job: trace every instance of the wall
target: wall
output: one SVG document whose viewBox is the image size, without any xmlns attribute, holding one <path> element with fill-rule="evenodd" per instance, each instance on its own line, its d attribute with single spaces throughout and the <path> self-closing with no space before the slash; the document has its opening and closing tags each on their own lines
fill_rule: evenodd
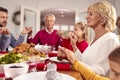
<svg viewBox="0 0 120 80">
<path fill-rule="evenodd" d="M 0 6 L 7 8 L 9 11 L 9 19 L 7 27 L 9 28 L 9 29 L 13 34 L 16 38 L 17 38 L 20 33 L 19 28 L 20 30 L 20 27 L 16 25 L 12 22 L 12 16 L 14 12 L 20 9 L 21 5 L 29 7 L 36 9 L 39 9 L 40 11 L 44 9 L 56 7 L 66 8 L 76 11 L 76 20 L 77 22 L 79 13 L 84 12 L 86 11 L 89 5 L 97 1 L 102 1 L 100 0 L 0 0 Z M 119 6 L 120 0 L 107 0 L 109 1 L 113 4 L 114 4 L 117 10 L 117 14 L 120 15 L 120 8 L 119 10 L 120 4 Z"/>
<path fill-rule="evenodd" d="M 117 11 L 117 15 L 120 16 L 120 0 L 115 0 L 115 7 Z"/>
</svg>

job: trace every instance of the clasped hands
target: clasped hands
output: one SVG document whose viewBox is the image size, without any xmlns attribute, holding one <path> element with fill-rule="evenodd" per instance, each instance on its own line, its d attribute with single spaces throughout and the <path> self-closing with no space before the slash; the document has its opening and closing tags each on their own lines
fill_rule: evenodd
<svg viewBox="0 0 120 80">
<path fill-rule="evenodd" d="M 9 35 L 10 33 L 10 31 L 5 27 L 0 27 L 0 34 L 4 34 Z"/>
<path fill-rule="evenodd" d="M 58 55 L 56 56 L 61 57 L 65 57 L 66 56 L 71 63 L 74 64 L 77 59 L 76 58 L 73 52 L 70 50 L 66 48 L 62 47 L 59 46 L 58 49 Z"/>
<path fill-rule="evenodd" d="M 0 34 L 2 34 L 9 35 L 10 33 L 10 31 L 5 27 L 0 27 Z M 30 33 L 32 31 L 32 27 L 27 27 L 23 28 L 23 29 L 21 33 L 23 35 Z"/>
</svg>

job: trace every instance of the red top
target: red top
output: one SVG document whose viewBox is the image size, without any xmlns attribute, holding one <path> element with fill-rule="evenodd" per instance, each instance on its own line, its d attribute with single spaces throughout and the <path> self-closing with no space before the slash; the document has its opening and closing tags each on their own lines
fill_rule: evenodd
<svg viewBox="0 0 120 80">
<path fill-rule="evenodd" d="M 88 43 L 84 40 L 80 42 L 76 42 L 77 49 L 78 48 L 81 52 L 82 54 L 87 47 L 88 47 Z M 66 48 L 71 50 L 72 52 L 73 50 L 71 43 L 70 45 L 70 40 L 68 39 L 62 39 L 61 44 L 62 47 L 66 47 Z"/>
<path fill-rule="evenodd" d="M 56 34 L 57 30 L 54 30 L 50 35 L 47 31 L 46 33 L 46 30 L 40 30 L 35 36 L 32 40 L 32 38 L 27 40 L 28 43 L 32 42 L 32 43 L 36 44 L 40 43 L 38 44 L 43 45 L 47 44 L 49 46 L 55 46 L 57 48 L 60 42 L 60 37 Z"/>
</svg>

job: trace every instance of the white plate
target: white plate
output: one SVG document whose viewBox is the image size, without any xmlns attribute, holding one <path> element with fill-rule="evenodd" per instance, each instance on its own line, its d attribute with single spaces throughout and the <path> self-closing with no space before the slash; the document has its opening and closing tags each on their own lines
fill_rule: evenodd
<svg viewBox="0 0 120 80">
<path fill-rule="evenodd" d="M 39 61 L 40 59 L 40 61 L 43 60 L 49 59 L 49 57 L 45 57 L 44 59 L 44 57 L 40 57 Z"/>
<path fill-rule="evenodd" d="M 29 62 L 33 61 L 31 62 L 36 62 L 37 60 L 37 63 L 42 62 L 43 62 L 50 57 L 42 58 L 44 57 L 39 57 L 41 58 L 38 58 L 34 59 L 36 58 L 31 58 L 24 62 L 30 63 Z"/>
<path fill-rule="evenodd" d="M 56 53 L 57 55 L 58 51 L 52 51 L 52 53 Z"/>
<path fill-rule="evenodd" d="M 0 56 L 1 58 L 3 54 L 0 54 Z"/>
<path fill-rule="evenodd" d="M 58 57 L 51 57 L 49 58 L 51 61 L 60 62 L 67 63 L 69 62 L 65 59 L 64 59 L 60 61 L 56 58 Z"/>
<path fill-rule="evenodd" d="M 38 45 L 40 44 L 36 45 L 35 46 L 34 48 L 39 51 L 41 52 L 46 51 L 47 51 L 52 48 L 50 47 L 52 46 L 42 45 Z"/>
<path fill-rule="evenodd" d="M 45 78 L 46 72 L 32 72 L 34 73 L 30 73 L 22 75 L 21 75 L 13 79 L 14 80 L 45 80 Z M 59 80 L 74 80 L 76 79 L 66 74 L 64 74 L 60 73 L 60 75 L 61 79 Z"/>
</svg>

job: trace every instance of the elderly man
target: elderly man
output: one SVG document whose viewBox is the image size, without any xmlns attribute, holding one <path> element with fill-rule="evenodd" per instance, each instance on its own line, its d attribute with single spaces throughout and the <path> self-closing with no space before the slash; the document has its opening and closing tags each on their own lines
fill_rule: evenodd
<svg viewBox="0 0 120 80">
<path fill-rule="evenodd" d="M 25 27 L 21 33 L 18 39 L 19 40 L 16 40 L 10 31 L 6 28 L 8 17 L 8 10 L 2 7 L 0 7 L 0 52 L 4 52 L 7 51 L 7 50 L 9 46 L 14 47 L 19 44 L 23 42 L 24 40 L 25 35 L 24 37 L 24 35 L 31 31 L 31 28 L 29 28 Z"/>
<path fill-rule="evenodd" d="M 31 35 L 33 34 L 29 33 L 28 38 L 28 43 L 33 42 L 31 43 L 38 44 L 39 43 L 41 45 L 45 45 L 46 44 L 50 46 L 54 46 L 56 49 L 57 50 L 60 40 L 60 37 L 56 34 L 57 30 L 54 29 L 55 17 L 53 14 L 50 14 L 46 15 L 44 19 L 45 19 L 45 29 L 41 30 L 38 32 L 37 33 L 32 40 Z"/>
</svg>

